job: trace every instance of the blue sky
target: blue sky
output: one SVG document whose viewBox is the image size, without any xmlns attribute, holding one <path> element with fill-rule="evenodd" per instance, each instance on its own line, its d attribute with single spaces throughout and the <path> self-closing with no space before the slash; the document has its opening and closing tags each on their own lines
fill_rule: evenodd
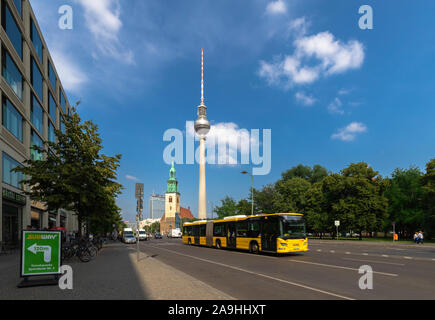
<svg viewBox="0 0 435 320">
<path fill-rule="evenodd" d="M 352 162 L 366 161 L 383 175 L 390 175 L 395 168 L 416 165 L 422 168 L 435 154 L 435 89 L 435 38 L 434 1 L 387 1 L 247 0 L 191 1 L 149 0 L 30 0 L 71 103 L 83 99 L 78 111 L 83 118 L 95 121 L 99 126 L 107 154 L 123 154 L 118 180 L 126 187 L 118 202 L 126 219 L 134 220 L 135 211 L 134 186 L 137 181 L 145 184 L 145 218 L 148 214 L 147 195 L 153 192 L 164 194 L 170 166 L 163 162 L 163 151 L 169 143 L 163 141 L 163 133 L 172 127 L 184 130 L 186 121 L 196 120 L 196 108 L 200 101 L 200 61 L 201 47 L 205 49 L 205 98 L 211 123 L 231 133 L 239 128 L 272 130 L 272 166 L 269 175 L 255 177 L 255 188 L 276 181 L 284 170 L 300 163 L 308 165 L 320 164 L 333 171 L 339 171 Z M 211 166 L 207 166 L 207 194 L 210 207 L 228 194 L 237 199 L 248 196 L 251 179 L 239 173 L 250 166 Z M 178 164 L 177 168 L 182 204 L 196 213 L 197 204 L 198 166 Z M 71 5 L 74 13 L 73 31 L 58 29 L 58 8 L 63 4 Z M 358 8 L 364 4 L 372 5 L 374 13 L 374 30 L 360 30 Z"/>
</svg>

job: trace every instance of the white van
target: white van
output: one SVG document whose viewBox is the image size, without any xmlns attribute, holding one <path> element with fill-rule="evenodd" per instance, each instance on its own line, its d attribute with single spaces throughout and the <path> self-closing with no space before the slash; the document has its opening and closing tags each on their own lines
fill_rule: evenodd
<svg viewBox="0 0 435 320">
<path fill-rule="evenodd" d="M 147 234 L 145 230 L 141 229 L 139 231 L 139 241 L 147 241 Z"/>
<path fill-rule="evenodd" d="M 182 234 L 180 228 L 175 228 L 177 229 L 171 229 L 168 234 L 168 238 L 181 238 L 182 236 Z"/>
</svg>

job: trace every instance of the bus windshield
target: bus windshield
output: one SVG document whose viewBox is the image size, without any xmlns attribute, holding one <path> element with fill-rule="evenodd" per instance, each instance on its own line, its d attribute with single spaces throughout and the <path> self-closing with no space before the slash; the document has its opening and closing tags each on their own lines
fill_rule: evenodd
<svg viewBox="0 0 435 320">
<path fill-rule="evenodd" d="M 281 220 L 280 227 L 281 234 L 280 238 L 285 239 L 283 240 L 290 239 L 306 239 L 306 227 L 305 222 L 302 216 L 283 215 Z"/>
</svg>

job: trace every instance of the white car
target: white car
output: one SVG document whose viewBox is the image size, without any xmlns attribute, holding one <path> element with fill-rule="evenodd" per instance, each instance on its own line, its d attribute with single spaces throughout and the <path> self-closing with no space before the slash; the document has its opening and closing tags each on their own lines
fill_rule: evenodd
<svg viewBox="0 0 435 320">
<path fill-rule="evenodd" d="M 132 235 L 125 235 L 124 238 L 124 243 L 129 244 L 135 244 L 137 242 L 136 237 L 135 237 Z"/>
</svg>

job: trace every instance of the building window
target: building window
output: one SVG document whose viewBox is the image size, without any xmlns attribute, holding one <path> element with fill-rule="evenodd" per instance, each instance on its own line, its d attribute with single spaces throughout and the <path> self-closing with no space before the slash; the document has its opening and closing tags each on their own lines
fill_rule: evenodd
<svg viewBox="0 0 435 320">
<path fill-rule="evenodd" d="M 31 19 L 31 39 L 34 46 L 36 52 L 41 63 L 43 62 L 43 46 L 42 42 L 41 37 L 40 37 L 33 19 Z"/>
<path fill-rule="evenodd" d="M 32 85 L 34 89 L 41 101 L 43 100 L 43 80 L 42 75 L 34 59 L 32 57 L 31 62 L 32 60 L 31 77 Z"/>
<path fill-rule="evenodd" d="M 16 8 L 20 15 L 21 17 L 22 15 L 22 0 L 13 0 L 14 3 Z"/>
<path fill-rule="evenodd" d="M 63 119 L 61 119 L 60 122 L 60 130 L 64 135 L 66 131 L 65 126 Z"/>
<path fill-rule="evenodd" d="M 6 49 L 2 46 L 2 75 L 5 80 L 16 94 L 20 100 L 22 100 L 23 84 L 23 78 L 18 68 L 10 56 Z"/>
<path fill-rule="evenodd" d="M 5 128 L 10 132 L 19 140 L 23 143 L 23 118 L 13 105 L 11 104 L 9 100 L 4 97 L 3 96 L 2 113 L 2 123 Z"/>
<path fill-rule="evenodd" d="M 55 129 L 53 125 L 49 120 L 48 131 L 48 140 L 54 143 L 56 142 L 56 140 Z"/>
<path fill-rule="evenodd" d="M 66 111 L 66 100 L 64 95 L 62 91 L 60 89 L 59 98 L 62 109 L 65 114 Z"/>
<path fill-rule="evenodd" d="M 173 201 L 172 195 L 170 198 L 169 196 L 169 202 L 172 203 Z"/>
<path fill-rule="evenodd" d="M 2 1 L 2 24 L 3 28 L 8 36 L 16 51 L 22 60 L 22 36 L 19 28 L 18 27 L 16 22 L 12 15 L 8 5 L 7 6 L 6 1 Z"/>
<path fill-rule="evenodd" d="M 16 172 L 12 172 L 12 170 L 18 167 L 21 167 L 20 163 L 15 160 L 3 152 L 2 155 L 2 172 L 3 182 L 16 188 L 19 189 L 22 187 L 20 181 L 23 180 L 23 174 L 21 173 Z"/>
<path fill-rule="evenodd" d="M 38 136 L 36 132 L 32 130 L 31 133 L 31 148 L 30 153 L 31 155 L 31 159 L 35 161 L 42 161 L 43 159 L 43 154 L 33 149 L 33 146 L 37 146 L 41 148 L 43 148 L 43 143 L 42 139 Z"/>
<path fill-rule="evenodd" d="M 48 91 L 49 103 L 49 112 L 50 116 L 54 123 L 57 123 L 57 107 L 53 97 L 51 93 L 49 92 Z"/>
<path fill-rule="evenodd" d="M 43 132 L 43 110 L 41 106 L 35 96 L 32 95 L 31 112 L 31 121 L 35 128 L 42 134 Z"/>
<path fill-rule="evenodd" d="M 48 61 L 48 67 L 49 79 L 51 84 L 54 91 L 56 91 L 56 76 L 54 70 L 50 61 Z"/>
</svg>

